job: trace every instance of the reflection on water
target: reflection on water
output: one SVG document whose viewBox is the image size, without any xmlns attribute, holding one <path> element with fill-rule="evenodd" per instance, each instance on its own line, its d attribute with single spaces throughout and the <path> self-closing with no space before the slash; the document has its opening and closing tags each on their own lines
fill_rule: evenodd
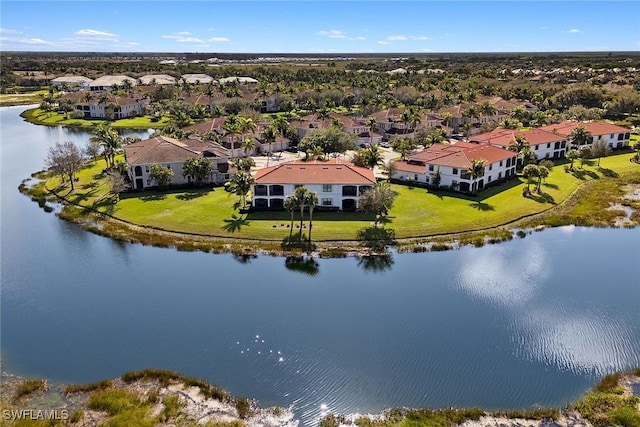
<svg viewBox="0 0 640 427">
<path fill-rule="evenodd" d="M 478 300 L 505 311 L 510 319 L 512 338 L 517 356 L 551 365 L 563 371 L 599 376 L 628 365 L 629 361 L 638 360 L 637 340 L 631 327 L 617 312 L 598 306 L 575 304 L 578 298 L 554 299 L 547 286 L 577 285 L 577 292 L 586 291 L 594 285 L 580 279 L 576 268 L 581 268 L 580 264 L 566 264 L 550 258 L 557 256 L 568 258 L 571 254 L 561 252 L 549 255 L 549 243 L 545 248 L 539 240 L 526 239 L 516 253 L 507 245 L 494 246 L 478 252 L 466 253 L 465 266 L 459 274 L 458 288 Z M 568 283 L 552 279 L 556 268 L 569 270 L 575 277 L 568 276 Z M 573 235 L 577 229 L 572 225 L 554 231 L 561 235 Z M 640 278 L 632 276 L 621 280 L 630 280 L 640 286 Z M 595 284 L 602 286 L 609 282 L 598 282 L 597 277 L 591 277 Z M 607 277 L 609 281 L 621 278 Z M 580 284 L 584 285 L 585 289 L 580 290 Z M 590 230 L 583 230 L 584 235 Z"/>
<path fill-rule="evenodd" d="M 493 408 L 566 405 L 594 384 L 600 374 L 640 365 L 640 231 L 573 228 L 548 230 L 498 245 L 444 252 L 336 259 L 230 255 L 180 251 L 119 242 L 88 233 L 47 213 L 16 190 L 21 180 L 41 167 L 48 147 L 59 140 L 87 141 L 88 134 L 33 126 L 18 118 L 19 109 L 0 109 L 2 254 L 1 261 L 2 367 L 19 373 L 72 383 L 85 383 L 116 376 L 133 369 L 156 368 L 176 370 L 225 386 L 233 394 L 255 398 L 265 405 L 293 405 L 297 415 L 308 425 L 324 411 L 371 412 L 394 406 L 482 406 Z"/>
</svg>

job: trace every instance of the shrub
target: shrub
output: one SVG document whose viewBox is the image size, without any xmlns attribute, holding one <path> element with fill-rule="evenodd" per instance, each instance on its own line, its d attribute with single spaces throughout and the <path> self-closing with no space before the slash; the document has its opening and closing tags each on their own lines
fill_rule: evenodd
<svg viewBox="0 0 640 427">
<path fill-rule="evenodd" d="M 164 397 L 163 402 L 164 408 L 163 412 L 162 417 L 165 422 L 174 417 L 180 414 L 182 405 L 179 396 L 175 395 Z"/>
<path fill-rule="evenodd" d="M 249 400 L 245 398 L 237 398 L 235 402 L 235 406 L 238 412 L 238 414 L 241 419 L 245 419 L 249 418 L 252 414 L 252 412 L 251 405 Z"/>
<path fill-rule="evenodd" d="M 594 387 L 594 391 L 599 392 L 610 392 L 617 388 L 622 375 L 620 372 L 608 375 L 607 375 Z"/>
<path fill-rule="evenodd" d="M 85 393 L 98 391 L 107 389 L 113 385 L 113 380 L 102 380 L 102 381 L 81 385 L 69 385 L 65 386 L 63 390 L 64 394 L 81 393 Z"/>
<path fill-rule="evenodd" d="M 97 392 L 91 396 L 88 403 L 88 407 L 93 410 L 106 412 L 110 415 L 115 415 L 124 411 L 134 409 L 140 405 L 140 399 L 135 395 L 125 390 L 119 389 L 121 390 L 101 391 Z"/>
<path fill-rule="evenodd" d="M 34 380 L 26 380 L 19 384 L 16 390 L 15 397 L 16 400 L 26 397 L 34 393 L 38 392 L 42 392 L 46 391 L 48 387 L 46 381 L 39 379 Z"/>
</svg>

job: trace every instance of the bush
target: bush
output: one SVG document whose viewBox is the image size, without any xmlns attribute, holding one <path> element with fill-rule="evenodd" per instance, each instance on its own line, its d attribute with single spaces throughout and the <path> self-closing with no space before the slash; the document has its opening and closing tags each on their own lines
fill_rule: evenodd
<svg viewBox="0 0 640 427">
<path fill-rule="evenodd" d="M 613 374 L 607 375 L 594 387 L 594 391 L 599 392 L 610 392 L 617 388 L 622 375 L 621 373 L 615 373 Z"/>
<path fill-rule="evenodd" d="M 238 412 L 238 414 L 241 419 L 245 419 L 249 418 L 252 414 L 252 412 L 251 405 L 249 400 L 245 398 L 238 398 L 237 400 L 236 398 L 235 406 Z"/>
<path fill-rule="evenodd" d="M 98 391 L 107 389 L 113 385 L 113 380 L 102 380 L 102 381 L 81 385 L 69 385 L 65 386 L 63 390 L 64 394 L 81 393 L 85 393 Z"/>
<path fill-rule="evenodd" d="M 36 380 L 26 380 L 19 384 L 16 391 L 15 396 L 16 400 L 23 398 L 37 392 L 43 392 L 47 390 L 47 384 L 45 380 L 38 379 Z"/>
<path fill-rule="evenodd" d="M 140 400 L 136 395 L 121 389 L 120 390 L 102 391 L 97 392 L 91 396 L 88 403 L 88 407 L 93 410 L 106 412 L 112 416 L 128 410 L 134 409 L 141 404 Z"/>
</svg>

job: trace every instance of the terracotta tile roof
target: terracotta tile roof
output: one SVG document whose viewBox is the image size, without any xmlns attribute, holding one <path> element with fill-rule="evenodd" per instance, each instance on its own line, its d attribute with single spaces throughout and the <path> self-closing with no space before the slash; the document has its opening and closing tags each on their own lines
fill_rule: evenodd
<svg viewBox="0 0 640 427">
<path fill-rule="evenodd" d="M 452 145 L 440 144 L 435 144 L 425 150 L 410 156 L 410 160 L 418 161 L 434 165 L 447 166 L 463 169 L 470 168 L 472 159 L 483 159 L 487 165 L 516 156 L 515 152 L 510 151 L 500 148 L 494 147 L 488 144 L 478 144 L 461 142 Z"/>
<path fill-rule="evenodd" d="M 384 110 L 375 112 L 369 115 L 369 117 L 374 117 L 378 123 L 382 122 L 395 121 L 396 117 L 401 115 L 405 109 L 402 108 L 392 108 Z"/>
<path fill-rule="evenodd" d="M 195 131 L 198 135 L 203 135 L 208 132 L 218 130 L 222 133 L 221 128 L 225 121 L 226 121 L 226 117 L 218 117 L 211 120 L 191 125 L 184 128 L 185 131 Z"/>
<path fill-rule="evenodd" d="M 306 162 L 298 160 L 290 162 L 286 162 L 275 166 L 258 170 L 255 175 L 255 180 L 257 184 L 342 184 L 365 185 L 375 185 L 376 181 L 372 170 L 365 168 L 356 166 L 349 162 L 334 159 L 326 162 L 320 161 L 310 161 Z"/>
<path fill-rule="evenodd" d="M 497 129 L 491 132 L 477 135 L 472 137 L 470 140 L 508 148 L 514 141 L 517 136 L 521 136 L 526 139 L 530 146 L 534 146 L 538 145 L 558 142 L 566 139 L 565 135 L 558 133 L 554 133 L 538 128 L 528 130 L 526 131 L 521 131 L 505 129 Z"/>
<path fill-rule="evenodd" d="M 202 155 L 205 151 L 211 155 L 206 157 L 228 157 L 227 151 L 221 146 L 211 142 L 189 139 L 182 141 L 161 135 L 156 137 L 126 145 L 124 148 L 127 163 L 131 165 L 136 164 L 169 163 L 182 162 L 190 157 L 196 157 Z"/>
<path fill-rule="evenodd" d="M 412 164 L 405 161 L 396 161 L 394 163 L 398 171 L 408 172 L 413 173 L 424 174 L 426 171 L 426 167 L 423 163 L 422 165 L 416 164 Z"/>
<path fill-rule="evenodd" d="M 565 121 L 560 123 L 548 125 L 539 129 L 541 129 L 567 136 L 571 134 L 571 133 L 576 127 L 581 126 L 587 130 L 594 136 L 617 133 L 627 133 L 631 131 L 626 128 L 604 121 L 585 122 L 571 121 Z"/>
</svg>

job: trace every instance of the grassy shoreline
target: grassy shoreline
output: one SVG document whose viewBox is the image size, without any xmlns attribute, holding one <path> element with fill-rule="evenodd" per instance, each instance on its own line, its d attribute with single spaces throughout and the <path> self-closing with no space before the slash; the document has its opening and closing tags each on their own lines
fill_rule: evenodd
<svg viewBox="0 0 640 427">
<path fill-rule="evenodd" d="M 284 427 L 298 424 L 292 410 L 279 407 L 261 408 L 256 401 L 232 396 L 223 389 L 199 378 L 192 378 L 176 372 L 156 369 L 148 369 L 140 371 L 128 372 L 120 377 L 81 385 L 57 385 L 49 387 L 45 380 L 24 378 L 2 372 L 0 407 L 3 411 L 13 411 L 34 406 L 66 415 L 69 420 L 49 423 L 45 425 L 86 425 L 87 420 L 102 425 L 152 426 L 159 425 L 196 425 L 195 421 L 208 416 L 209 425 L 223 427 L 250 427 L 264 425 L 265 416 L 272 420 L 268 425 Z M 640 397 L 632 391 L 640 384 L 640 367 L 631 370 L 607 375 L 577 401 L 563 408 L 541 407 L 487 411 L 481 408 L 390 408 L 377 415 L 358 415 L 327 414 L 319 420 L 318 427 L 337 427 L 341 425 L 357 427 L 456 426 L 474 427 L 488 425 L 511 427 L 526 425 L 548 425 L 540 422 L 558 422 L 551 425 L 584 425 L 588 422 L 595 427 L 628 426 L 640 426 Z M 43 425 L 38 421 L 13 421 L 5 419 L 5 425 Z M 213 416 L 209 409 L 213 407 L 217 408 Z"/>
<path fill-rule="evenodd" d="M 44 199 L 48 197 L 66 204 L 59 217 L 80 224 L 89 231 L 125 241 L 190 250 L 242 253 L 250 252 L 289 253 L 311 252 L 323 256 L 342 256 L 385 251 L 386 247 L 394 245 L 401 251 L 443 250 L 466 244 L 480 245 L 512 239 L 514 229 L 571 224 L 594 226 L 611 226 L 625 212 L 607 209 L 610 202 L 620 202 L 625 184 L 640 185 L 640 165 L 629 161 L 631 153 L 622 153 L 602 159 L 601 166 L 587 165 L 573 173 L 567 173 L 562 166 L 556 166 L 543 186 L 544 194 L 530 199 L 522 196 L 523 182 L 519 179 L 487 190 L 475 198 L 468 196 L 397 185 L 393 187 L 401 194 L 382 228 L 373 228 L 373 217 L 363 213 L 314 213 L 313 241 L 311 246 L 305 244 L 287 245 L 290 217 L 288 212 L 254 212 L 239 214 L 234 209 L 235 197 L 220 188 L 176 189 L 165 192 L 124 193 L 118 202 L 110 193 L 100 174 L 104 166 L 102 160 L 80 171 L 74 192 L 57 177 L 39 175 L 44 180 L 31 189 L 23 185 L 21 189 L 45 207 Z M 625 225 L 632 226 L 640 224 L 640 201 L 624 200 L 625 207 L 634 211 Z M 299 218 L 295 216 L 293 235 L 300 235 Z M 302 228 L 302 236 L 306 238 L 306 229 Z"/>
<path fill-rule="evenodd" d="M 109 124 L 110 127 L 120 129 L 160 129 L 166 126 L 169 120 L 166 116 L 156 122 L 152 121 L 152 116 L 145 116 L 120 119 L 113 121 L 94 119 L 82 119 L 66 118 L 65 114 L 61 114 L 54 112 L 47 112 L 38 108 L 32 108 L 26 110 L 19 115 L 30 123 L 35 125 L 52 126 L 60 126 L 76 128 L 92 128 L 94 125 L 102 123 Z"/>
</svg>

